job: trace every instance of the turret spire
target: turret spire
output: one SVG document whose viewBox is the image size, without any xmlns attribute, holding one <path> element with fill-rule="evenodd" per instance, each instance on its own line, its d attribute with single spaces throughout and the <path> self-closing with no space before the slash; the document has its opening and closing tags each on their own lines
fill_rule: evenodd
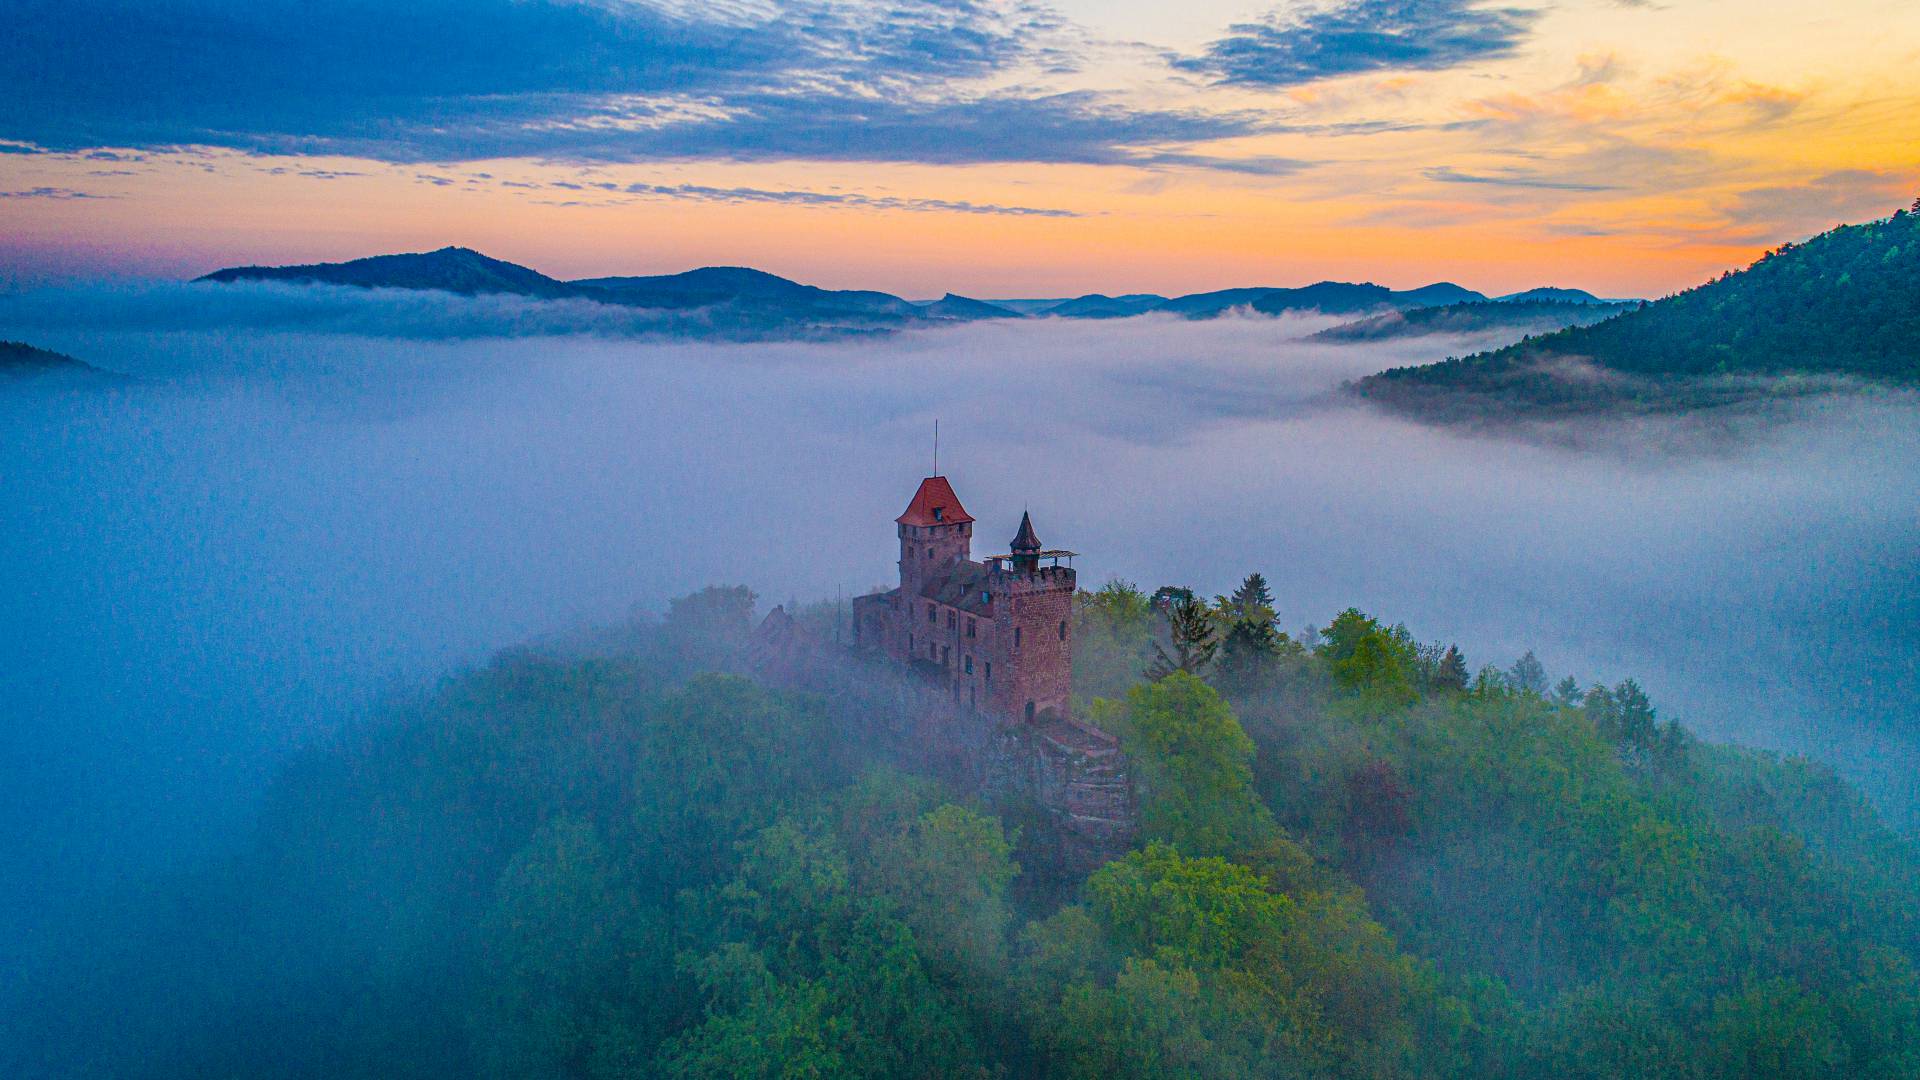
<svg viewBox="0 0 1920 1080">
<path fill-rule="evenodd" d="M 1022 519 L 1017 533 L 1010 544 L 1010 550 L 1015 553 L 1030 554 L 1040 552 L 1042 546 L 1033 528 L 1029 514 L 1023 511 Z"/>
</svg>

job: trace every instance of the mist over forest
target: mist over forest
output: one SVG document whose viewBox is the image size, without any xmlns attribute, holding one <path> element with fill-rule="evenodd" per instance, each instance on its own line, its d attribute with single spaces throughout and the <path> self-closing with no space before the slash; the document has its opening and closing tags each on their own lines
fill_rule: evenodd
<svg viewBox="0 0 1920 1080">
<path fill-rule="evenodd" d="M 1026 508 L 1045 542 L 1076 549 L 1084 589 L 1112 578 L 1224 594 L 1255 569 L 1271 581 L 1280 626 L 1297 633 L 1352 606 L 1502 669 L 1531 649 L 1553 680 L 1638 681 L 1666 717 L 1704 737 L 1811 756 L 1859 783 L 1887 819 L 1910 828 L 1920 809 L 1920 617 L 1920 532 L 1910 482 L 1920 471 L 1920 399 L 1894 390 L 1796 401 L 1768 410 L 1544 427 L 1525 436 L 1434 429 L 1375 412 L 1339 393 L 1347 380 L 1488 345 L 1447 336 L 1345 345 L 1304 340 L 1337 320 L 1304 317 L 983 324 L 853 340 L 741 344 L 650 340 L 599 312 L 476 298 L 259 287 L 134 286 L 0 298 L 0 339 L 25 339 L 138 380 L 108 389 L 0 388 L 0 474 L 13 509 L 0 522 L 0 667 L 10 686 L 0 780 L 0 958 L 32 953 L 60 912 L 229 850 L 255 823 L 261 794 L 284 762 L 502 649 L 666 612 L 670 600 L 714 584 L 746 584 L 769 603 L 834 601 L 889 582 L 896 553 L 891 521 L 931 464 L 933 420 L 941 421 L 940 466 L 979 520 L 976 551 L 1003 544 Z"/>
</svg>

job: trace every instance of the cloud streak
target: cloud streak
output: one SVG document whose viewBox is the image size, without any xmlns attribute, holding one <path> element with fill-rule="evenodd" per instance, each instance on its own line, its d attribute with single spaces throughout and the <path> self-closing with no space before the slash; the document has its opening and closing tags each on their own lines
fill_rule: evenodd
<svg viewBox="0 0 1920 1080">
<path fill-rule="evenodd" d="M 1261 88 L 1285 88 L 1334 77 L 1390 70 L 1440 70 L 1513 55 L 1530 33 L 1539 13 L 1525 9 L 1482 6 L 1478 0 L 1347 0 L 1332 7 L 1301 12 L 1271 13 L 1257 22 L 1235 24 L 1200 55 L 1175 59 L 1175 67 L 1214 76 L 1220 83 Z"/>
<path fill-rule="evenodd" d="M 1124 107 L 1103 94 L 1028 88 L 1027 79 L 1069 71 L 1079 62 L 1066 22 L 1044 6 L 1012 0 L 890 0 L 881 11 L 849 0 L 776 0 L 760 5 L 676 5 L 588 0 L 420 0 L 409 4 L 263 3 L 222 0 L 26 0 L 11 21 L 14 66 L 0 90 L 0 144 L 15 152 L 212 146 L 260 153 L 351 156 L 412 165 L 508 157 L 615 163 L 678 159 L 884 161 L 954 164 L 990 162 L 1139 163 L 1167 147 L 1253 133 L 1264 127 L 1255 115 Z"/>
<path fill-rule="evenodd" d="M 948 212 L 1007 216 L 1068 218 L 1083 216 L 1072 210 L 974 203 L 962 200 L 876 196 L 858 193 L 793 190 L 771 190 L 743 187 L 724 188 L 690 184 L 667 185 L 634 183 L 618 189 L 625 193 L 706 202 L 775 203 L 794 205 L 848 207 L 861 209 Z"/>
</svg>

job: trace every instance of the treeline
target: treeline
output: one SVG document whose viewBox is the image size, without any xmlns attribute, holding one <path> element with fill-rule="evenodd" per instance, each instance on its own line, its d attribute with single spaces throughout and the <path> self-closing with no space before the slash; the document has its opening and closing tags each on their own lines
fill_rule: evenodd
<svg viewBox="0 0 1920 1080">
<path fill-rule="evenodd" d="M 97 937 L 18 977 L 0 1034 L 0 1065 L 8 1075 L 658 1077 L 1904 1077 L 1920 1072 L 1920 890 L 1913 851 L 1843 784 L 1815 765 L 1702 744 L 1659 716 L 1638 686 L 1551 685 L 1537 660 L 1472 670 L 1463 655 L 1351 610 L 1303 635 L 1283 632 L 1257 575 L 1228 598 L 1113 584 L 1078 598 L 1076 686 L 1088 715 L 1118 735 L 1135 763 L 1141 846 L 1078 882 L 1047 873 L 1030 820 L 899 768 L 883 734 L 903 727 L 888 668 L 862 669 L 833 697 L 775 693 L 729 671 L 749 669 L 750 592 L 716 588 L 676 602 L 667 618 L 547 653 L 511 652 L 292 764 L 273 789 L 248 852 L 99 913 Z"/>
<path fill-rule="evenodd" d="M 1542 334 L 1573 326 L 1583 326 L 1609 319 L 1627 307 L 1623 303 L 1534 299 L 1515 300 L 1478 300 L 1383 314 L 1331 327 L 1312 335 L 1313 340 L 1340 342 L 1368 342 L 1437 334 L 1481 334 L 1496 330 Z"/>
<path fill-rule="evenodd" d="M 1382 403 L 1441 416 L 1491 411 L 1580 411 L 1636 405 L 1652 408 L 1708 404 L 1797 389 L 1790 377 L 1855 377 L 1907 384 L 1920 374 L 1920 199 L 1887 219 L 1836 228 L 1803 243 L 1782 245 L 1746 268 L 1601 322 L 1534 337 L 1506 348 L 1419 367 L 1392 369 L 1359 381 L 1356 392 Z M 1736 380 L 1761 380 L 1740 389 Z"/>
<path fill-rule="evenodd" d="M 1206 602 L 1179 588 L 1147 595 L 1121 582 L 1082 597 L 1081 646 L 1089 694 L 1115 694 L 1129 666 L 1185 667 L 1206 680 L 1249 743 L 1255 806 L 1325 874 L 1357 890 L 1376 919 L 1465 1012 L 1467 1076 L 1920 1076 L 1920 905 L 1920 861 L 1910 841 L 1889 831 L 1862 798 L 1825 766 L 1701 742 L 1658 712 L 1637 682 L 1584 686 L 1570 675 L 1554 682 L 1531 652 L 1509 667 L 1470 668 L 1457 646 L 1420 643 L 1406 630 L 1349 610 L 1296 638 L 1279 630 L 1265 583 L 1255 574 L 1233 595 Z M 1212 842 L 1194 849 L 1260 867 L 1257 845 Z M 1179 673 L 1127 699 L 1160 694 Z M 1147 771 L 1147 791 L 1171 789 Z"/>
</svg>

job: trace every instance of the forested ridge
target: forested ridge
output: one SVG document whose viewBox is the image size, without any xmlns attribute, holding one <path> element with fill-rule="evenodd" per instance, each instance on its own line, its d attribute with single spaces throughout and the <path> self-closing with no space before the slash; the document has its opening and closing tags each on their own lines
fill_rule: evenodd
<svg viewBox="0 0 1920 1080">
<path fill-rule="evenodd" d="M 1141 844 L 1081 881 L 1048 874 L 1036 819 L 947 788 L 888 759 L 888 672 L 850 665 L 875 688 L 828 697 L 774 692 L 741 675 L 753 599 L 744 589 L 713 589 L 676 602 L 668 617 L 558 649 L 510 651 L 293 762 L 265 799 L 255 841 L 237 857 L 128 897 L 94 921 L 97 938 L 50 954 L 10 986 L 0 1058 L 7 1075 L 666 1077 L 1913 1077 L 1920 1073 L 1920 858 L 1823 765 L 1697 741 L 1629 680 L 1605 687 L 1550 677 L 1530 654 L 1508 667 L 1485 666 L 1352 609 L 1303 634 L 1285 633 L 1257 574 L 1229 597 L 1111 583 L 1077 601 L 1075 693 L 1085 714 L 1118 735 L 1135 764 Z M 802 619 L 827 633 L 836 614 L 824 605 Z"/>
<path fill-rule="evenodd" d="M 1807 388 L 1804 379 L 1858 378 L 1908 385 L 1920 379 L 1920 199 L 1887 219 L 1839 227 L 1801 243 L 1785 243 L 1746 268 L 1597 323 L 1533 337 L 1502 349 L 1417 367 L 1391 369 L 1359 381 L 1356 392 L 1387 405 L 1429 415 L 1572 412 L 1641 407 L 1668 408 L 1721 403 Z"/>
</svg>

